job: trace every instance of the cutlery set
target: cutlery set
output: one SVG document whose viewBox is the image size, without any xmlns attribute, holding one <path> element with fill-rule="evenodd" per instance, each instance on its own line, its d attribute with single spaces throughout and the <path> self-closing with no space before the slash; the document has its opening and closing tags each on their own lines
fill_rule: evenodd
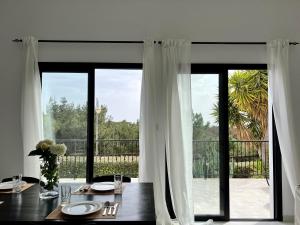
<svg viewBox="0 0 300 225">
<path fill-rule="evenodd" d="M 117 208 L 119 203 L 116 203 L 112 206 L 111 207 L 110 202 L 106 201 L 104 204 L 104 210 L 102 214 L 103 216 L 107 216 L 112 215 L 113 217 L 116 213 Z"/>
<path fill-rule="evenodd" d="M 105 201 L 103 205 L 103 209 L 102 216 L 115 216 L 116 214 L 116 213 L 119 203 L 114 203 L 112 206 L 109 201 Z M 74 192 L 86 192 L 92 187 L 89 185 L 82 185 L 78 187 Z"/>
</svg>

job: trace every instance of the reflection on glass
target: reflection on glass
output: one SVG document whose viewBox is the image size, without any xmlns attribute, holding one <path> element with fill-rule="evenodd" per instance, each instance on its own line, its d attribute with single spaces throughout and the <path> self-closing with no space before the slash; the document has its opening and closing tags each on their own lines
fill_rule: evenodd
<svg viewBox="0 0 300 225">
<path fill-rule="evenodd" d="M 218 110 L 218 98 L 219 76 L 218 74 L 192 74 L 191 78 L 193 118 L 193 177 L 194 213 L 200 215 L 220 215 L 220 196 L 219 173 L 219 139 Z"/>
<path fill-rule="evenodd" d="M 87 80 L 88 76 L 87 73 L 43 73 L 42 76 L 43 126 L 44 130 L 44 137 L 55 140 L 56 143 L 64 143 L 67 147 L 67 152 L 65 156 L 59 158 L 60 164 L 59 172 L 60 178 L 86 178 L 86 151 L 87 129 Z"/>
<path fill-rule="evenodd" d="M 134 178 L 138 177 L 139 134 L 139 116 L 142 74 L 142 70 L 103 69 L 95 69 L 95 114 L 94 159 L 94 176 L 104 175 L 121 174 Z"/>
</svg>

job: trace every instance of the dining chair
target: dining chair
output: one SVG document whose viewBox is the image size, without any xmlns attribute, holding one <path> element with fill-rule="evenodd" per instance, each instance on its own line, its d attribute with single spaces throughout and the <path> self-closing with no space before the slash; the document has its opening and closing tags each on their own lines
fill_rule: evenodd
<svg viewBox="0 0 300 225">
<path fill-rule="evenodd" d="M 24 181 L 28 183 L 40 183 L 40 180 L 36 178 L 32 177 L 24 177 L 23 175 L 22 180 L 23 181 Z M 2 182 L 5 182 L 12 181 L 12 177 L 8 177 L 10 178 L 6 178 L 2 179 Z M 45 182 L 41 182 L 42 186 L 44 183 Z"/>
<path fill-rule="evenodd" d="M 104 175 L 102 176 L 97 176 L 92 179 L 93 182 L 113 182 L 114 180 L 114 175 Z M 122 182 L 130 183 L 131 182 L 131 178 L 127 176 L 122 176 Z"/>
</svg>

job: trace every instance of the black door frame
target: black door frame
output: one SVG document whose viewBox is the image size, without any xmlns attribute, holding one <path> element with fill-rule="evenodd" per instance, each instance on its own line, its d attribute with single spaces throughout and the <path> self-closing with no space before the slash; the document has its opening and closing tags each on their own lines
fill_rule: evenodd
<svg viewBox="0 0 300 225">
<path fill-rule="evenodd" d="M 91 183 L 93 179 L 94 175 L 94 150 L 94 127 L 95 95 L 95 69 L 142 69 L 142 64 L 138 63 L 84 63 L 78 62 L 80 63 L 73 62 L 69 63 L 61 62 L 39 62 L 40 75 L 41 77 L 43 72 L 55 72 L 84 73 L 88 73 L 88 99 L 87 103 L 88 107 L 87 118 L 87 152 L 86 175 L 86 182 Z"/>
<path fill-rule="evenodd" d="M 203 74 L 208 73 L 215 74 L 219 74 L 219 130 L 220 134 L 219 138 L 220 142 L 219 149 L 220 171 L 220 215 L 195 215 L 195 221 L 203 221 L 208 219 L 212 219 L 216 221 L 227 221 L 231 220 L 238 221 L 282 221 L 282 190 L 281 167 L 281 158 L 275 122 L 273 118 L 272 124 L 273 130 L 272 134 L 273 144 L 273 186 L 274 218 L 270 219 L 230 219 L 230 201 L 229 196 L 230 192 L 229 187 L 229 151 L 225 150 L 229 148 L 229 135 L 228 112 L 228 70 L 267 70 L 267 64 L 191 64 L 191 74 Z"/>
<path fill-rule="evenodd" d="M 228 125 L 228 78 L 226 68 L 217 64 L 192 64 L 191 69 L 191 74 L 218 74 L 219 80 L 219 88 L 218 92 L 219 98 L 219 174 L 220 196 L 220 215 L 195 215 L 195 220 L 198 221 L 212 219 L 216 221 L 229 221 L 229 165 L 229 155 L 227 150 L 229 146 Z"/>
</svg>

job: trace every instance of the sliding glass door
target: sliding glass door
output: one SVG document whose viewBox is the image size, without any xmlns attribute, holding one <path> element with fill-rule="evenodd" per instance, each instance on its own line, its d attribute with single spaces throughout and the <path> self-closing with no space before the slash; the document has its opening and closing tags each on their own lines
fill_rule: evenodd
<svg viewBox="0 0 300 225">
<path fill-rule="evenodd" d="M 245 220 L 250 219 L 282 219 L 281 196 L 280 159 L 278 145 L 276 144 L 277 136 L 268 132 L 268 86 L 268 80 L 266 65 L 249 65 L 195 64 L 192 67 L 192 80 L 193 134 L 193 187 L 195 220 L 205 220 L 211 218 L 218 220 L 241 219 Z M 269 148 L 268 136 L 273 135 L 273 149 Z M 274 174 L 275 178 L 269 175 Z M 275 174 L 277 170 L 279 174 Z"/>
<path fill-rule="evenodd" d="M 66 155 L 60 158 L 60 175 L 61 181 L 72 181 L 70 180 L 91 182 L 94 176 L 108 175 L 119 173 L 133 178 L 132 181 L 137 181 L 138 175 L 139 141 L 139 116 L 141 84 L 142 76 L 141 64 L 87 63 L 39 63 L 40 68 L 42 83 L 44 126 L 44 132 L 46 138 L 52 139 L 58 143 L 65 143 L 68 149 Z"/>
<path fill-rule="evenodd" d="M 201 220 L 212 219 L 216 220 L 243 219 L 278 219 L 282 218 L 281 199 L 281 163 L 274 123 L 272 134 L 266 132 L 269 121 L 265 118 L 268 110 L 266 101 L 267 83 L 266 65 L 193 64 L 191 69 L 192 73 L 191 77 L 193 120 L 193 193 L 195 220 Z M 88 182 L 92 181 L 93 177 L 107 174 L 122 173 L 133 178 L 138 178 L 139 140 L 138 142 L 139 103 L 142 73 L 142 64 L 60 63 L 40 63 L 40 68 L 42 79 L 44 126 L 45 137 L 54 139 L 58 142 L 64 142 L 68 147 L 67 155 L 62 158 L 60 178 L 82 178 Z M 243 100 L 244 94 L 238 94 L 233 91 L 233 84 L 238 89 L 244 86 L 246 91 L 250 91 L 248 81 L 255 85 L 251 88 L 254 93 L 260 95 L 257 102 L 249 102 L 247 111 L 241 101 L 239 110 L 233 103 L 234 96 Z M 273 149 L 269 149 L 268 139 L 269 135 L 273 136 Z M 244 73 L 250 73 L 246 82 L 238 79 L 237 73 L 242 78 L 248 77 Z M 260 89 L 259 85 L 264 85 L 264 89 Z M 269 175 L 273 172 L 276 178 Z M 167 198 L 169 204 L 172 199 Z"/>
<path fill-rule="evenodd" d="M 64 143 L 67 147 L 67 155 L 59 158 L 60 165 L 59 170 L 59 177 L 65 179 L 78 179 L 86 177 L 87 131 L 87 106 L 88 84 L 88 73 L 58 72 L 42 72 L 42 86 L 43 118 L 44 137 L 53 140 L 57 143 Z"/>
<path fill-rule="evenodd" d="M 132 181 L 137 181 L 138 175 L 139 141 L 139 128 L 140 106 L 141 85 L 142 77 L 142 70 L 134 69 L 111 69 L 97 68 L 95 71 L 95 107 L 94 148 L 94 176 L 114 174 L 119 173 L 132 178 Z"/>
<path fill-rule="evenodd" d="M 200 215 L 220 215 L 220 176 L 219 172 L 220 168 L 219 161 L 219 121 L 218 123 L 219 113 L 218 107 L 219 101 L 219 74 L 193 74 L 191 78 L 193 118 L 193 182 L 194 204 L 194 213 Z"/>
<path fill-rule="evenodd" d="M 194 206 L 194 212 L 197 220 L 207 218 L 217 218 L 225 220 L 228 216 L 228 201 L 225 200 L 228 195 L 226 183 L 228 177 L 226 163 L 226 147 L 228 142 L 226 136 L 227 118 L 226 109 L 227 95 L 222 94 L 226 91 L 227 80 L 221 71 L 216 69 L 212 66 L 208 67 L 193 65 L 192 70 L 191 82 L 193 118 L 193 184 Z"/>
</svg>

